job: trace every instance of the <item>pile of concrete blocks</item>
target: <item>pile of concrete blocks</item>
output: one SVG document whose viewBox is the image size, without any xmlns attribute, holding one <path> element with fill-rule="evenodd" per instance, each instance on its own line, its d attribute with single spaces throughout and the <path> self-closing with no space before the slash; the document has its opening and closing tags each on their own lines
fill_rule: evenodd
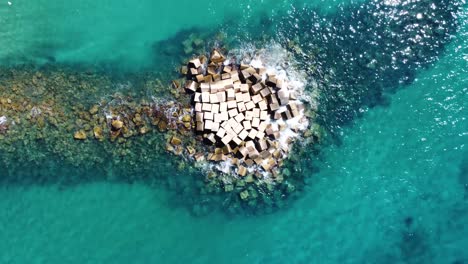
<svg viewBox="0 0 468 264">
<path fill-rule="evenodd" d="M 294 91 L 288 89 L 282 79 L 267 73 L 265 68 L 255 68 L 248 64 L 225 63 L 226 59 L 217 49 L 211 53 L 210 60 L 204 63 L 198 58 L 193 59 L 185 67 L 186 77 L 185 90 L 193 96 L 193 104 L 196 123 L 195 132 L 202 135 L 205 143 L 215 145 L 215 151 L 209 155 L 209 160 L 218 161 L 232 159 L 236 161 L 239 175 L 244 176 L 247 172 L 247 168 L 256 165 L 267 171 L 273 170 L 281 159 L 284 150 L 278 142 L 282 132 L 277 126 L 271 125 L 278 119 L 288 120 L 297 117 L 303 109 L 303 105 L 296 97 Z"/>
</svg>

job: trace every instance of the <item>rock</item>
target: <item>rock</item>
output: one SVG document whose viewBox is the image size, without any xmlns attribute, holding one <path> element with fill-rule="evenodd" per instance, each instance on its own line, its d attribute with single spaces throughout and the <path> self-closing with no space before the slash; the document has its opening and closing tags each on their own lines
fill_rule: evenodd
<svg viewBox="0 0 468 264">
<path fill-rule="evenodd" d="M 229 192 L 233 191 L 234 188 L 232 184 L 228 184 L 224 186 L 224 188 L 225 192 Z"/>
<path fill-rule="evenodd" d="M 241 194 L 239 194 L 241 199 L 244 200 L 248 199 L 249 197 L 249 192 L 246 190 L 243 191 L 239 193 Z"/>
<path fill-rule="evenodd" d="M 191 155 L 195 154 L 196 150 L 191 146 L 187 146 L 186 148 L 189 154 Z"/>
<path fill-rule="evenodd" d="M 97 113 L 99 109 L 100 108 L 96 105 L 95 105 L 91 107 L 89 111 L 90 114 L 93 115 Z"/>
<path fill-rule="evenodd" d="M 182 143 L 181 139 L 175 136 L 174 135 L 171 139 L 171 141 L 170 141 L 172 145 L 180 145 Z"/>
<path fill-rule="evenodd" d="M 175 151 L 174 150 L 174 147 L 172 145 L 168 144 L 166 144 L 166 151 L 171 152 Z"/>
<path fill-rule="evenodd" d="M 161 120 L 158 124 L 158 128 L 160 132 L 163 132 L 167 130 L 167 122 L 163 120 Z"/>
<path fill-rule="evenodd" d="M 99 139 L 103 139 L 103 132 L 101 127 L 99 126 L 95 126 L 93 129 L 94 136 L 95 138 L 101 140 Z"/>
<path fill-rule="evenodd" d="M 250 183 L 254 182 L 254 179 L 252 175 L 250 174 L 248 175 L 247 175 L 245 179 L 246 183 Z"/>
<path fill-rule="evenodd" d="M 190 122 L 191 120 L 191 116 L 187 114 L 188 115 L 184 115 L 182 118 L 182 122 Z"/>
<path fill-rule="evenodd" d="M 111 124 L 113 129 L 118 130 L 120 130 L 123 126 L 123 122 L 119 120 L 113 120 Z"/>
<path fill-rule="evenodd" d="M 145 126 L 141 127 L 140 126 L 139 133 L 143 135 L 149 132 L 149 128 Z"/>
<path fill-rule="evenodd" d="M 76 131 L 74 134 L 74 138 L 78 140 L 85 140 L 87 137 L 86 132 L 83 130 L 78 130 L 80 131 Z"/>
</svg>

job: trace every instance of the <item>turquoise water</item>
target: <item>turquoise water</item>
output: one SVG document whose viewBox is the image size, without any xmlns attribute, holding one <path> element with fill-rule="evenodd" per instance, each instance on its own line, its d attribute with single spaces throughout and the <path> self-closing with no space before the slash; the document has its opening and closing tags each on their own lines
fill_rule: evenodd
<svg viewBox="0 0 468 264">
<path fill-rule="evenodd" d="M 414 73 L 414 80 L 387 95 L 385 101 L 371 108 L 362 107 L 358 118 L 354 118 L 336 132 L 337 140 L 325 146 L 318 155 L 311 154 L 309 158 L 316 168 L 306 179 L 306 187 L 298 199 L 272 214 L 234 216 L 215 211 L 204 216 L 194 216 L 182 206 L 175 206 L 173 193 L 163 186 L 152 186 L 136 183 L 131 185 L 105 182 L 89 182 L 65 188 L 54 184 L 21 186 L 4 184 L 0 187 L 0 263 L 468 263 L 468 153 L 466 149 L 468 128 L 468 28 L 465 9 L 459 17 L 460 27 L 437 61 Z M 243 22 L 266 10 L 274 12 L 291 8 L 287 2 L 272 1 L 218 4 L 210 1 L 193 3 L 166 4 L 143 1 L 136 5 L 129 2 L 82 1 L 74 4 L 61 4 L 45 1 L 32 4 L 12 1 L 11 7 L 2 3 L 0 21 L 6 26 L 1 29 L 1 57 L 5 63 L 33 62 L 40 63 L 50 60 L 57 62 L 81 65 L 115 63 L 132 70 L 153 66 L 152 43 L 172 36 L 176 31 L 202 25 L 216 26 L 220 21 L 244 14 Z M 338 2 L 316 1 L 310 5 L 332 15 L 338 9 Z M 193 12 L 212 19 L 186 19 Z M 352 6 L 361 1 L 346 1 Z"/>
</svg>

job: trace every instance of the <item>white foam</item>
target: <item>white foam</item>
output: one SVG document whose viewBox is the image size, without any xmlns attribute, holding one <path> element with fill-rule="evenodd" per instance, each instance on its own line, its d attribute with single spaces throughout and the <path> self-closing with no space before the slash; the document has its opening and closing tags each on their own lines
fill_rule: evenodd
<svg viewBox="0 0 468 264">
<path fill-rule="evenodd" d="M 0 125 L 3 125 L 7 123 L 8 121 L 7 117 L 5 116 L 0 116 Z"/>
</svg>

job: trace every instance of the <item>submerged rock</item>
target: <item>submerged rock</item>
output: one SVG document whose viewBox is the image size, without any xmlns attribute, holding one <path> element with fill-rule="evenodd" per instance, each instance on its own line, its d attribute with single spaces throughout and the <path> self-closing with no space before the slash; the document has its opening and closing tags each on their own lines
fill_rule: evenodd
<svg viewBox="0 0 468 264">
<path fill-rule="evenodd" d="M 124 125 L 122 121 L 118 120 L 113 120 L 111 124 L 113 129 L 118 130 L 120 130 L 123 126 Z"/>
<path fill-rule="evenodd" d="M 80 131 L 76 131 L 74 134 L 74 138 L 78 140 L 83 140 L 87 139 L 87 136 L 85 131 L 83 130 L 78 130 Z"/>
</svg>

